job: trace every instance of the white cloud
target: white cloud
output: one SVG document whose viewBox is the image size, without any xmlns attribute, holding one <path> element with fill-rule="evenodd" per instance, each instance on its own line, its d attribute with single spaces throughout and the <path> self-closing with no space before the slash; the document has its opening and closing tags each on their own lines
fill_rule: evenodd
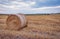
<svg viewBox="0 0 60 39">
<path fill-rule="evenodd" d="M 31 9 L 33 10 L 33 13 L 59 13 L 60 12 L 59 9 L 60 11 L 60 6 L 54 6 L 52 7 L 45 7 L 35 8 Z"/>
<path fill-rule="evenodd" d="M 47 7 L 34 8 L 31 7 L 37 3 L 33 1 L 25 2 L 23 2 L 13 1 L 5 5 L 4 4 L 0 4 L 0 6 L 0 10 L 2 9 L 2 11 L 1 11 L 0 12 L 7 13 L 19 13 L 17 12 L 26 13 L 49 13 L 54 12 L 58 12 L 60 11 L 54 9 L 60 9 L 60 6 Z M 5 7 L 3 8 L 1 8 L 1 7 Z M 42 0 L 40 0 L 40 1 L 41 1 Z M 44 1 L 45 1 L 46 0 L 44 0 Z M 5 10 L 5 11 L 4 12 L 4 10 Z"/>
<path fill-rule="evenodd" d="M 5 9 L 6 10 L 1 12 L 3 13 L 16 13 L 20 11 L 20 12 L 24 12 L 26 10 L 30 9 L 28 10 L 30 10 L 31 6 L 35 4 L 35 2 L 28 2 L 30 3 L 24 2 L 12 1 L 12 2 L 5 4 L 7 5 L 1 4 L 0 5 L 0 10 L 1 8 L 1 7 L 5 7 L 1 9 Z M 25 10 L 23 11 L 21 10 Z"/>
<path fill-rule="evenodd" d="M 0 6 L 2 6 L 6 8 L 12 9 L 16 9 L 25 8 L 31 8 L 31 6 L 32 6 L 36 3 L 34 2 L 28 2 L 30 3 L 23 2 L 13 1 L 9 3 L 7 4 L 9 5 L 6 5 L 0 4 Z"/>
<path fill-rule="evenodd" d="M 46 7 L 34 8 L 35 11 L 36 9 L 39 10 L 49 9 L 53 9 L 60 8 L 60 6 L 54 6 L 50 7 Z"/>
</svg>

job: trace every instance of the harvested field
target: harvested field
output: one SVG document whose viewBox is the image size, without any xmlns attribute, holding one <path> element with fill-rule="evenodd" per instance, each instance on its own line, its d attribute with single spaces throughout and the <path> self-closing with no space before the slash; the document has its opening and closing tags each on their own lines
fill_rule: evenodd
<svg viewBox="0 0 60 39">
<path fill-rule="evenodd" d="M 2 29 L 2 30 L 0 30 L 0 39 L 60 39 L 60 14 L 53 14 L 53 15 L 26 15 L 26 17 L 28 21 L 28 26 L 27 27 L 25 27 L 22 29 L 18 31 L 14 31 L 14 30 L 4 30 Z M 0 27 L 2 25 L 2 26 L 5 26 L 6 25 L 0 24 Z M 7 17 L 7 16 L 2 17 L 5 19 L 5 17 Z M 1 28 L 1 27 L 0 28 Z"/>
</svg>

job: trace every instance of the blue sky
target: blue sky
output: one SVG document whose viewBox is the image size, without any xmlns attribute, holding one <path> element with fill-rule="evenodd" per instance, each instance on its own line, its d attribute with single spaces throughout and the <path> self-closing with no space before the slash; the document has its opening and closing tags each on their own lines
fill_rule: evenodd
<svg viewBox="0 0 60 39">
<path fill-rule="evenodd" d="M 41 13 L 39 14 L 48 13 L 60 13 L 60 0 L 0 0 L 0 14 L 3 13 L 14 13 L 12 14 L 17 13 L 21 13 L 30 14 L 34 14 Z"/>
</svg>

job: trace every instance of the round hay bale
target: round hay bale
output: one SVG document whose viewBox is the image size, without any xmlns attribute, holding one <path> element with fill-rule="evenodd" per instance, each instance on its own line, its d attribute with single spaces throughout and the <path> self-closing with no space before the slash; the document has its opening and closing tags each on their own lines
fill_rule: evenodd
<svg viewBox="0 0 60 39">
<path fill-rule="evenodd" d="M 10 15 L 9 15 L 6 22 L 7 26 L 7 29 L 12 30 L 19 30 L 26 26 L 27 24 L 25 16 L 22 14 L 12 14 Z"/>
</svg>

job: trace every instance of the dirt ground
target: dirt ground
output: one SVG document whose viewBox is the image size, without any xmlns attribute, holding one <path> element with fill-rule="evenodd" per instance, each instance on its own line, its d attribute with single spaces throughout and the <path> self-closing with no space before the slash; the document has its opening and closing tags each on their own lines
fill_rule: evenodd
<svg viewBox="0 0 60 39">
<path fill-rule="evenodd" d="M 28 21 L 27 27 L 24 28 L 18 31 L 5 30 L 1 29 L 0 30 L 0 39 L 60 39 L 60 14 L 54 14 L 52 15 L 26 15 L 26 17 Z M 4 18 L 3 20 L 0 20 L 0 26 L 1 26 L 5 27 L 5 25 L 2 25 L 5 23 L 1 24 L 3 23 L 1 21 L 5 22 L 3 21 L 5 18 L 6 17 L 8 16 L 0 16 L 0 19 Z M 3 18 L 1 18 L 1 17 L 2 17 Z M 1 28 L 2 27 L 0 27 L 0 28 Z"/>
</svg>

